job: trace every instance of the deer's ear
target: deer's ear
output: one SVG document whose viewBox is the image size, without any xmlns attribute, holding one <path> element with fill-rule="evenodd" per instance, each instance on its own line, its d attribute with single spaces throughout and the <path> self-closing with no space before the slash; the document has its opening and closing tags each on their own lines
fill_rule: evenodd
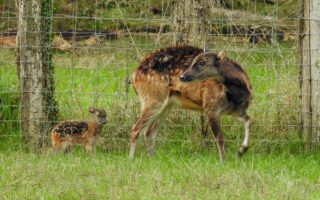
<svg viewBox="0 0 320 200">
<path fill-rule="evenodd" d="M 205 44 L 203 50 L 206 54 L 206 52 L 211 52 L 211 49 L 206 45 Z"/>
<path fill-rule="evenodd" d="M 220 60 L 224 60 L 226 56 L 226 55 L 225 51 L 220 51 L 217 55 L 217 56 Z"/>
<path fill-rule="evenodd" d="M 94 113 L 95 111 L 96 110 L 92 107 L 89 107 L 89 111 L 90 113 Z"/>
</svg>

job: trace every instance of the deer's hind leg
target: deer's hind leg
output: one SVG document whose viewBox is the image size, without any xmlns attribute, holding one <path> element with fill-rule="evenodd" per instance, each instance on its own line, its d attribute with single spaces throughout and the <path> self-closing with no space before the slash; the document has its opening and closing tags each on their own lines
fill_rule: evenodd
<svg viewBox="0 0 320 200">
<path fill-rule="evenodd" d="M 161 119 L 163 112 L 166 108 L 167 106 L 168 100 L 163 100 L 165 101 L 154 101 L 154 103 L 150 103 L 146 106 L 143 107 L 141 114 L 138 120 L 135 125 L 134 125 L 131 133 L 130 144 L 130 152 L 129 157 L 131 158 L 134 156 L 136 148 L 136 143 L 139 136 L 142 131 L 146 131 L 146 139 L 149 151 L 149 155 L 154 153 L 154 141 L 156 134 L 157 129 L 160 123 L 161 123 Z"/>
<path fill-rule="evenodd" d="M 52 134 L 52 145 L 53 145 L 55 150 L 57 151 L 55 152 L 63 152 L 64 154 L 68 154 L 72 149 L 71 144 L 66 138 L 59 136 L 56 134 Z"/>
<path fill-rule="evenodd" d="M 242 145 L 237 153 L 238 157 L 241 157 L 247 151 L 249 147 L 249 143 L 251 132 L 252 122 L 250 118 L 247 113 L 243 113 L 238 116 L 238 120 L 243 123 L 244 123 L 245 129 L 245 137 Z"/>
<path fill-rule="evenodd" d="M 156 115 L 154 120 L 152 120 L 152 123 L 148 126 L 146 130 L 145 137 L 149 155 L 152 156 L 155 154 L 155 140 L 158 130 L 158 129 L 169 113 L 171 109 L 172 106 L 168 104 L 164 104 L 163 107 L 157 115 Z"/>
</svg>

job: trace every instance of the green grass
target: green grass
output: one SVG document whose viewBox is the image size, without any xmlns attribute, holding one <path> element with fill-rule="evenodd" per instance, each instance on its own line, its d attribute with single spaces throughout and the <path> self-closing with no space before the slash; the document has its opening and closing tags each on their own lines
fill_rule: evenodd
<svg viewBox="0 0 320 200">
<path fill-rule="evenodd" d="M 125 30 L 127 26 L 133 29 L 148 26 L 152 27 L 153 26 L 159 27 L 159 21 L 163 20 L 163 25 L 166 25 L 166 29 L 172 29 L 170 22 L 172 21 L 173 15 L 173 0 L 132 0 L 128 1 L 104 0 L 94 2 L 86 1 L 71 2 L 68 0 L 57 0 L 53 2 L 53 14 L 57 17 L 54 21 L 53 26 L 54 30 L 69 30 L 73 29 L 82 30 L 94 30 L 98 31 L 117 30 Z M 242 11 L 259 15 L 265 15 L 278 18 L 298 18 L 299 2 L 296 0 L 282 0 L 273 5 L 272 4 L 268 4 L 263 1 L 231 0 L 224 0 L 228 9 L 234 11 Z M 3 19 L 0 23 L 0 30 L 7 31 L 11 29 L 16 29 L 16 23 L 15 14 L 16 8 L 15 4 L 8 0 L 0 0 L 0 7 L 4 10 L 0 15 Z M 161 9 L 163 11 L 162 15 L 156 15 L 151 12 L 152 7 L 153 8 Z M 216 16 L 216 12 L 211 16 L 207 16 L 208 19 L 218 18 L 223 20 L 226 16 Z M 69 17 L 61 18 L 61 15 L 75 15 L 79 17 L 77 20 Z M 116 6 L 118 1 L 119 8 Z M 226 21 L 222 23 L 228 23 Z M 264 23 L 268 23 L 266 20 Z"/>
<path fill-rule="evenodd" d="M 85 46 L 82 41 L 72 43 L 73 47 L 79 47 L 66 52 L 55 52 L 53 59 L 55 70 L 56 99 L 59 106 L 59 120 L 74 119 L 85 119 L 89 116 L 87 110 L 89 106 L 98 106 L 106 109 L 108 114 L 108 122 L 93 154 L 85 154 L 81 148 L 77 148 L 69 155 L 56 154 L 50 147 L 37 154 L 29 153 L 21 137 L 19 115 L 20 96 L 16 71 L 14 51 L 4 48 L 0 48 L 0 199 L 320 199 L 320 153 L 304 154 L 304 142 L 299 138 L 300 112 L 298 53 L 295 42 L 267 42 L 253 45 L 237 37 L 211 36 L 211 46 L 214 51 L 225 50 L 228 56 L 245 67 L 250 77 L 254 92 L 253 102 L 249 109 L 249 113 L 254 122 L 252 140 L 252 144 L 247 154 L 241 159 L 235 158 L 235 153 L 240 146 L 244 136 L 243 126 L 232 117 L 223 117 L 222 121 L 226 144 L 227 161 L 222 165 L 218 162 L 218 154 L 212 135 L 209 135 L 207 146 L 199 145 L 201 139 L 199 113 L 188 111 L 174 110 L 163 125 L 157 136 L 157 155 L 151 158 L 146 155 L 146 149 L 143 139 L 139 140 L 136 159 L 128 160 L 128 135 L 139 114 L 140 105 L 131 85 L 126 84 L 125 79 L 130 78 L 141 57 L 161 47 L 170 46 L 172 42 L 172 35 L 161 35 L 161 40 L 155 35 L 151 36 L 144 33 L 134 33 L 133 38 L 134 42 L 128 37 L 120 35 L 120 40 L 106 41 L 94 46 Z M 155 22 L 141 19 L 160 19 L 162 16 L 153 16 L 148 9 L 153 6 L 161 7 L 164 1 L 146 0 L 143 5 L 136 3 L 120 6 L 127 25 L 132 28 L 148 25 L 160 25 Z M 266 15 L 274 10 L 271 16 L 285 17 L 296 16 L 296 1 L 282 1 L 277 5 L 269 5 L 241 0 L 233 1 L 235 9 L 246 11 L 254 9 L 254 13 Z M 119 30 L 125 27 L 123 20 L 111 20 L 77 19 L 77 30 L 86 29 L 104 30 L 109 29 Z M 122 18 L 116 4 L 112 3 L 105 9 L 94 8 L 94 17 L 111 18 Z M 55 20 L 54 27 L 69 29 L 76 22 L 69 19 Z M 85 16 L 92 8 L 82 2 L 80 6 L 89 8 L 80 10 L 79 16 Z M 17 22 L 9 21 L 0 27 L 3 31 Z M 65 9 L 74 9 L 66 7 L 59 13 L 65 13 Z M 65 0 L 54 2 L 58 5 Z M 196 46 L 200 45 L 193 41 Z M 139 20 L 128 20 L 134 18 Z"/>
<path fill-rule="evenodd" d="M 145 155 L 139 156 L 133 160 L 129 160 L 126 154 L 122 153 L 97 151 L 95 154 L 87 155 L 81 149 L 68 155 L 55 154 L 48 152 L 41 154 L 31 154 L 20 151 L 10 151 L 0 152 L 0 199 L 6 199 L 320 199 L 320 155 L 261 154 L 250 151 L 243 159 L 238 159 L 232 154 L 227 154 L 228 160 L 224 165 L 219 164 L 216 153 L 211 151 L 199 152 L 181 152 L 177 149 L 163 149 L 154 157 L 150 158 Z"/>
<path fill-rule="evenodd" d="M 18 88 L 17 80 L 17 76 L 14 75 L 15 71 L 14 55 L 13 52 L 7 51 L 1 51 L 0 56 L 1 54 L 0 65 L 0 129 L 2 133 L 1 135 L 15 135 L 18 131 L 19 124 L 17 120 L 20 114 L 19 108 L 20 98 L 20 94 Z M 10 139 L 11 138 L 5 138 Z"/>
<path fill-rule="evenodd" d="M 222 37 L 212 38 L 212 47 L 215 52 L 224 49 L 230 57 L 245 66 L 253 85 L 254 97 L 249 113 L 254 122 L 251 148 L 243 159 L 236 159 L 234 155 L 242 143 L 244 131 L 243 126 L 232 117 L 223 117 L 222 124 L 226 141 L 227 163 L 220 165 L 212 135 L 209 136 L 207 148 L 199 145 L 201 139 L 199 113 L 188 111 L 174 110 L 163 125 L 157 137 L 158 154 L 153 158 L 147 157 L 145 144 L 141 138 L 138 145 L 137 158 L 131 161 L 127 159 L 129 133 L 139 114 L 139 103 L 131 85 L 126 85 L 125 81 L 137 66 L 140 58 L 130 38 L 126 37 L 116 41 L 105 41 L 101 44 L 91 47 L 84 46 L 82 41 L 72 45 L 80 47 L 69 52 L 55 52 L 53 60 L 55 68 L 56 97 L 59 107 L 59 120 L 72 119 L 86 119 L 88 115 L 87 109 L 90 105 L 106 108 L 108 115 L 108 122 L 97 145 L 97 152 L 92 155 L 87 155 L 78 149 L 67 156 L 55 153 L 49 148 L 40 154 L 32 154 L 27 152 L 22 140 L 19 125 L 19 91 L 14 52 L 5 48 L 0 50 L 0 86 L 1 92 L 0 103 L 0 199 L 182 199 L 319 199 L 320 184 L 319 153 L 312 155 L 304 154 L 303 141 L 298 137 L 300 120 L 300 114 L 298 54 L 295 43 L 263 43 L 255 45 L 244 42 L 235 37 Z M 161 38 L 161 42 L 156 45 L 157 36 L 133 36 L 141 57 L 157 48 L 172 45 L 172 38 L 168 36 Z"/>
<path fill-rule="evenodd" d="M 125 78 L 131 79 L 131 74 L 138 65 L 139 58 L 130 38 L 123 38 L 117 41 L 105 41 L 101 44 L 93 47 L 86 47 L 80 41 L 73 45 L 81 48 L 62 53 L 56 52 L 53 59 L 55 70 L 56 98 L 58 102 L 60 111 L 59 120 L 72 119 L 85 119 L 89 116 L 87 110 L 89 106 L 98 106 L 106 109 L 109 121 L 103 132 L 104 143 L 100 145 L 107 149 L 124 149 L 128 146 L 122 141 L 127 141 L 129 133 L 139 114 L 140 105 L 131 85 L 126 85 Z M 299 75 L 297 52 L 293 43 L 264 43 L 256 45 L 240 42 L 236 38 L 220 37 L 218 41 L 214 39 L 213 50 L 217 51 L 224 49 L 230 57 L 243 65 L 247 70 L 253 86 L 254 94 L 253 102 L 249 109 L 249 114 L 254 119 L 253 136 L 253 144 L 263 152 L 285 151 L 290 152 L 302 152 L 301 146 L 304 142 L 298 137 L 300 124 Z M 0 86 L 6 100 L 1 102 L 1 107 L 5 108 L 2 116 L 1 127 L 17 127 L 12 133 L 3 131 L 0 135 L 16 135 L 19 131 L 19 94 L 18 81 L 16 75 L 15 59 L 12 51 L 4 49 L 1 53 L 1 73 Z M 175 110 L 161 128 L 158 138 L 160 143 L 178 140 L 186 141 L 196 147 L 200 140 L 200 118 L 198 112 Z M 243 126 L 232 117 L 225 116 L 222 121 L 225 136 L 231 147 L 238 148 L 243 138 Z M 134 39 L 141 56 L 145 55 L 155 48 L 156 36 L 136 36 Z M 168 46 L 171 42 L 169 37 L 163 37 L 157 48 Z M 212 135 L 208 139 L 213 140 Z"/>
<path fill-rule="evenodd" d="M 241 10 L 262 15 L 274 16 L 286 18 L 284 17 L 296 17 L 298 14 L 299 2 L 296 0 L 280 0 L 276 1 L 274 5 L 265 3 L 265 1 L 256 1 L 236 0 L 225 0 L 226 6 L 230 9 Z"/>
</svg>

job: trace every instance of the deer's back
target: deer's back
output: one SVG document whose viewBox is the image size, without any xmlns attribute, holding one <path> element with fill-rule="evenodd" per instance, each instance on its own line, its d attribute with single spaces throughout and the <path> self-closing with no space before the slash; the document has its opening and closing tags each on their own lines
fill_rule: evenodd
<svg viewBox="0 0 320 200">
<path fill-rule="evenodd" d="M 245 91 L 240 91 L 223 84 L 216 80 L 209 80 L 197 82 L 185 83 L 180 81 L 180 76 L 184 71 L 190 67 L 195 57 L 202 53 L 204 51 L 199 48 L 188 46 L 184 46 L 180 47 L 172 47 L 160 50 L 146 56 L 133 75 L 134 87 L 140 99 L 143 104 L 151 101 L 164 101 L 169 96 L 179 104 L 181 108 L 200 110 L 207 106 L 227 107 L 230 105 L 231 110 L 238 110 L 238 105 L 242 107 L 248 107 L 243 105 L 244 101 L 249 103 L 251 94 L 251 91 L 246 91 L 247 89 L 251 87 L 247 76 L 243 70 L 239 70 L 239 76 L 235 72 L 237 78 L 244 81 L 244 84 L 248 84 L 248 88 L 247 86 L 242 87 Z M 240 100 L 242 102 L 236 102 L 237 105 L 234 104 L 235 98 Z M 245 99 L 239 99 L 240 96 Z M 231 93 L 227 89 L 231 89 Z"/>
<path fill-rule="evenodd" d="M 196 56 L 203 52 L 203 50 L 199 48 L 188 46 L 183 46 L 179 47 L 172 47 L 160 50 L 146 56 L 133 75 L 134 87 L 140 99 L 142 104 L 146 103 L 150 103 L 150 101 L 164 101 L 169 96 L 171 100 L 178 104 L 181 107 L 187 109 L 202 110 L 203 98 L 203 92 L 205 92 L 205 82 L 213 83 L 213 85 L 219 85 L 216 81 L 212 80 L 192 83 L 184 83 L 180 81 L 179 77 L 185 70 L 189 68 Z"/>
<path fill-rule="evenodd" d="M 179 77 L 191 64 L 194 58 L 198 55 L 204 51 L 202 49 L 190 46 L 181 46 L 179 47 L 171 47 L 159 50 L 146 56 L 140 64 L 136 70 L 133 75 L 134 87 L 140 99 L 157 99 L 160 101 L 165 100 L 171 92 L 175 93 L 180 92 L 181 87 L 187 84 L 180 82 Z"/>
<path fill-rule="evenodd" d="M 100 134 L 101 130 L 101 129 L 98 128 L 96 124 L 90 121 L 80 121 L 73 120 L 69 121 L 66 121 L 60 122 L 57 126 L 53 128 L 52 133 L 52 137 L 63 140 L 66 139 L 76 142 L 80 142 L 83 140 L 85 140 Z"/>
<path fill-rule="evenodd" d="M 147 56 L 140 64 L 137 70 L 138 71 L 144 74 L 156 73 L 160 75 L 166 75 L 171 74 L 178 70 L 186 70 L 191 64 L 194 58 L 198 55 L 204 51 L 202 49 L 190 46 L 181 46 L 177 47 L 171 47 L 159 50 Z"/>
<path fill-rule="evenodd" d="M 88 122 L 82 121 L 77 121 L 73 120 L 75 121 L 64 121 L 59 123 L 53 130 L 55 132 L 61 136 L 63 136 L 61 137 L 69 135 L 71 136 L 75 136 L 84 134 L 89 128 Z"/>
</svg>

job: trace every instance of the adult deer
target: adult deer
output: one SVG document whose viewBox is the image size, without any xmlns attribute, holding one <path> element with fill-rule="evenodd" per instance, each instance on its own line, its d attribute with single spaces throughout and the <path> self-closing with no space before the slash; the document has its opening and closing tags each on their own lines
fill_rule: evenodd
<svg viewBox="0 0 320 200">
<path fill-rule="evenodd" d="M 149 154 L 154 154 L 155 139 L 157 130 L 160 125 L 166 117 L 173 106 L 204 112 L 208 116 L 210 125 L 214 135 L 218 147 L 221 163 L 224 159 L 224 141 L 220 126 L 219 119 L 222 114 L 234 114 L 245 125 L 245 137 L 242 145 L 238 152 L 238 156 L 242 156 L 248 149 L 252 123 L 246 111 L 250 103 L 252 95 L 252 91 L 249 79 L 245 71 L 240 65 L 226 57 L 224 52 L 222 51 L 217 54 L 194 47 L 188 46 L 181 46 L 162 49 L 147 56 L 141 63 L 133 75 L 133 83 L 141 104 L 141 114 L 139 119 L 133 127 L 131 134 L 130 147 L 130 157 L 134 156 L 136 148 L 136 143 L 140 133 L 144 130 Z"/>
</svg>

